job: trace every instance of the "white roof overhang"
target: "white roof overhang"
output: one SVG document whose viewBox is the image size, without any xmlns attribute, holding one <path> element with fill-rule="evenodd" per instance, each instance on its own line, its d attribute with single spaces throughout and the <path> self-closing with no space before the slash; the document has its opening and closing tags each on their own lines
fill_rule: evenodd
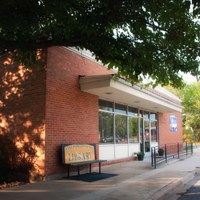
<svg viewBox="0 0 200 200">
<path fill-rule="evenodd" d="M 165 98 L 161 96 L 151 92 L 145 89 L 141 89 L 140 87 L 131 85 L 131 84 L 122 79 L 118 79 L 118 80 L 113 79 L 113 75 L 98 75 L 96 76 L 82 76 L 79 81 L 80 83 L 81 90 L 85 92 L 99 96 L 100 99 L 103 99 L 131 106 L 142 109 L 143 110 L 147 110 L 155 112 L 182 112 L 183 107 L 178 103 L 176 103 Z"/>
</svg>

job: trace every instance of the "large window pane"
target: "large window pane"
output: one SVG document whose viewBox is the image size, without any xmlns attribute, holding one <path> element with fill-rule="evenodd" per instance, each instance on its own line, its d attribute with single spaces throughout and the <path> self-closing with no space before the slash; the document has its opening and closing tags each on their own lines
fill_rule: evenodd
<svg viewBox="0 0 200 200">
<path fill-rule="evenodd" d="M 138 118 L 133 117 L 129 117 L 129 142 L 132 143 L 140 141 L 138 139 Z"/>
<path fill-rule="evenodd" d="M 143 153 L 144 149 L 144 136 L 143 138 L 144 134 L 143 131 L 144 133 L 144 129 L 143 118 L 139 118 L 140 122 L 140 149 Z"/>
<path fill-rule="evenodd" d="M 126 111 L 127 107 L 123 105 L 119 104 L 115 104 L 115 112 L 123 114 L 126 114 Z"/>
<path fill-rule="evenodd" d="M 105 101 L 103 100 L 99 100 L 99 108 L 102 110 L 110 111 L 113 112 L 113 103 L 111 102 Z"/>
<path fill-rule="evenodd" d="M 113 127 L 113 115 L 114 114 L 110 113 L 99 112 L 99 125 L 100 139 L 100 143 L 112 143 L 114 142 Z"/>
<path fill-rule="evenodd" d="M 158 140 L 157 131 L 157 121 L 151 121 L 151 141 L 157 142 L 156 141 Z"/>
<path fill-rule="evenodd" d="M 143 117 L 143 111 L 141 109 L 139 112 L 139 117 Z"/>
<path fill-rule="evenodd" d="M 143 116 L 143 118 L 148 120 L 149 118 L 149 112 L 144 111 Z"/>
<path fill-rule="evenodd" d="M 138 109 L 132 107 L 128 107 L 128 115 L 132 116 L 136 116 L 137 118 L 138 114 Z"/>
<path fill-rule="evenodd" d="M 115 125 L 116 139 L 116 143 L 126 143 L 128 142 L 127 137 L 127 117 L 123 115 L 115 115 Z"/>
<path fill-rule="evenodd" d="M 150 119 L 153 120 L 157 120 L 157 114 L 155 113 L 150 113 Z"/>
</svg>

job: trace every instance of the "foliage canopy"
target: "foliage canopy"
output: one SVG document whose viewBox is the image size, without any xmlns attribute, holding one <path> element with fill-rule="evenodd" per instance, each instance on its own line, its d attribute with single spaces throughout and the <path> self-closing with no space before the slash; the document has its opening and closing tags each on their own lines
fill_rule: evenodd
<svg viewBox="0 0 200 200">
<path fill-rule="evenodd" d="M 200 140 L 200 82 L 198 82 L 188 85 L 186 85 L 180 92 L 180 96 L 182 100 L 182 103 L 184 107 L 185 120 L 184 125 L 185 125 L 184 130 L 184 135 L 186 139 L 190 138 L 190 140 L 197 141 L 199 142 Z"/>
<path fill-rule="evenodd" d="M 181 88 L 174 88 L 170 86 L 165 86 L 165 88 L 177 96 L 182 100 L 182 105 L 184 106 L 183 113 L 183 136 L 185 141 L 189 142 L 193 141 L 194 142 L 200 142 L 200 82 L 194 82 L 196 83 L 189 84 L 185 84 L 185 86 Z"/>
<path fill-rule="evenodd" d="M 27 58 L 32 61 L 36 59 L 36 55 L 37 49 L 44 49 L 53 46 L 57 46 L 76 47 L 81 49 L 85 48 L 93 52 L 96 58 L 105 64 L 109 64 L 110 68 L 117 67 L 120 74 L 132 82 L 141 81 L 142 77 L 150 77 L 154 80 L 156 84 L 160 83 L 163 85 L 172 84 L 179 87 L 182 82 L 179 72 L 189 72 L 195 75 L 199 75 L 198 63 L 199 49 L 199 24 L 197 19 L 200 13 L 200 4 L 198 0 L 188 1 L 190 0 L 153 0 L 149 1 L 141 0 L 56 0 L 31 0 L 27 1 L 21 0 L 0 0 L 1 5 L 0 10 L 0 57 L 8 53 L 26 64 Z"/>
</svg>

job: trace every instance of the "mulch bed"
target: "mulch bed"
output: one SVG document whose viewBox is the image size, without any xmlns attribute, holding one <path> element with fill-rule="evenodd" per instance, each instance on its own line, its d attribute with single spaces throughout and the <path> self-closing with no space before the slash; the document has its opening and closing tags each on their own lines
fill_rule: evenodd
<svg viewBox="0 0 200 200">
<path fill-rule="evenodd" d="M 25 184 L 24 182 L 13 182 L 9 183 L 5 183 L 1 184 L 0 182 L 0 189 L 3 189 L 12 187 L 19 186 Z"/>
</svg>

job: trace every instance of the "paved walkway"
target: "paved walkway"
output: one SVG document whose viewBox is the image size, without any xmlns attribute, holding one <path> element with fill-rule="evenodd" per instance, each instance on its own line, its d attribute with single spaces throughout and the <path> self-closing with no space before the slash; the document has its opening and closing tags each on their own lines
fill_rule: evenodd
<svg viewBox="0 0 200 200">
<path fill-rule="evenodd" d="M 167 164 L 163 165 L 156 169 L 151 168 L 149 159 L 145 159 L 144 161 L 134 161 L 102 167 L 102 173 L 113 173 L 118 175 L 113 177 L 93 182 L 87 182 L 65 179 L 55 180 L 51 180 L 43 182 L 23 185 L 18 187 L 0 190 L 0 199 L 5 200 L 35 200 L 39 199 L 46 200 L 120 200 L 151 200 L 162 199 L 163 195 L 173 189 L 173 188 L 190 180 L 194 177 L 196 171 L 200 170 L 200 151 L 199 149 L 194 152 L 193 156 L 186 159 L 174 160 Z"/>
</svg>

